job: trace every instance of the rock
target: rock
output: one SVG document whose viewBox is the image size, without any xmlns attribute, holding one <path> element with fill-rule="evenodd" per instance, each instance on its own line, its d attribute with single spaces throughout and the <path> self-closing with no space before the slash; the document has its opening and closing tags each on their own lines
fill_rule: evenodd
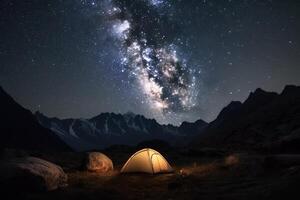
<svg viewBox="0 0 300 200">
<path fill-rule="evenodd" d="M 226 166 L 231 166 L 238 165 L 240 162 L 240 156 L 237 154 L 233 154 L 228 156 L 226 156 L 224 161 Z"/>
<path fill-rule="evenodd" d="M 67 185 L 67 176 L 61 167 L 50 162 L 34 157 L 23 157 L 21 158 L 16 158 L 9 160 L 2 161 L 0 165 L 0 184 L 1 189 L 6 188 L 10 190 L 12 189 L 16 191 L 50 191 Z"/>
<path fill-rule="evenodd" d="M 87 152 L 87 157 L 85 163 L 85 168 L 89 171 L 99 172 L 102 173 L 106 173 L 113 170 L 113 164 L 112 160 L 102 153 L 96 152 L 89 152 L 88 154 Z"/>
</svg>

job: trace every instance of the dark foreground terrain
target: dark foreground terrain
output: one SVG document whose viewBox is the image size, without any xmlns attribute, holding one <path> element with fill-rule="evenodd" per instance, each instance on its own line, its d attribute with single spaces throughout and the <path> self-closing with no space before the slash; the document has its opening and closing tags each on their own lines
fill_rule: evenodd
<svg viewBox="0 0 300 200">
<path fill-rule="evenodd" d="M 2 195 L 7 195 L 12 198 L 27 199 L 86 199 L 84 200 L 94 199 L 192 199 L 299 199 L 300 173 L 300 168 L 299 157 L 296 155 L 265 155 L 238 153 L 226 153 L 213 150 L 205 150 L 205 153 L 201 152 L 188 152 L 184 151 L 168 152 L 163 153 L 175 170 L 175 172 L 170 174 L 149 175 L 143 174 L 119 174 L 120 169 L 124 163 L 130 156 L 132 152 L 116 152 L 118 151 L 104 152 L 114 161 L 115 169 L 111 172 L 104 174 L 86 171 L 81 169 L 85 153 L 40 154 L 39 157 L 57 164 L 61 166 L 68 175 L 68 185 L 53 191 L 45 192 L 24 191 L 19 192 L 13 188 L 10 190 L 2 191 Z"/>
</svg>

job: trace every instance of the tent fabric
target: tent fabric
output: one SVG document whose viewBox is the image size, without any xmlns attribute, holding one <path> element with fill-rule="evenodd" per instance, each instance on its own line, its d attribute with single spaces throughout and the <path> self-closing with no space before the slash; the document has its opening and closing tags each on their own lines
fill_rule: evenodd
<svg viewBox="0 0 300 200">
<path fill-rule="evenodd" d="M 131 173 L 140 172 L 153 174 L 160 173 L 166 173 L 171 172 L 174 170 L 172 168 L 164 157 L 158 152 L 154 150 L 149 148 L 145 148 L 133 154 L 127 161 L 121 170 L 121 173 Z"/>
</svg>

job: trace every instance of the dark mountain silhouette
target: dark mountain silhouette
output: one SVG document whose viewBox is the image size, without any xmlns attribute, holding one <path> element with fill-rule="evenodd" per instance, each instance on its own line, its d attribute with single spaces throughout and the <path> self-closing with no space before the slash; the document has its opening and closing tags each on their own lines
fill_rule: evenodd
<svg viewBox="0 0 300 200">
<path fill-rule="evenodd" d="M 200 119 L 194 122 L 184 122 L 178 127 L 178 131 L 182 134 L 185 134 L 191 136 L 198 134 L 198 133 L 203 131 L 203 130 L 208 124 L 208 123 Z"/>
<path fill-rule="evenodd" d="M 41 126 L 37 121 L 35 116 L 28 110 L 24 108 L 17 103 L 0 87 L 0 108 L 1 112 L 0 119 L 0 132 L 1 136 L 0 143 L 0 149 L 6 148 L 27 149 L 33 150 L 52 151 L 70 151 L 71 149 L 53 133 L 49 130 Z"/>
<path fill-rule="evenodd" d="M 284 88 L 281 94 L 263 91 L 262 89 L 257 89 L 255 92 L 251 93 L 244 103 L 238 102 L 232 102 L 221 111 L 217 118 L 206 127 L 199 135 L 193 144 L 195 146 L 221 146 L 229 148 L 248 149 L 264 149 L 268 148 L 282 152 L 295 152 L 300 150 L 300 87 L 289 85 Z"/>
</svg>

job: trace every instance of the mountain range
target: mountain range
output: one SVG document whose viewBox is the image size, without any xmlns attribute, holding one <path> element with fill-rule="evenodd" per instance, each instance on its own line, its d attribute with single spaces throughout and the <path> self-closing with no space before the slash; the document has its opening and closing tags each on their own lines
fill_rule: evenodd
<svg viewBox="0 0 300 200">
<path fill-rule="evenodd" d="M 51 130 L 64 141 L 74 149 L 80 151 L 84 150 L 102 148 L 117 144 L 127 144 L 134 145 L 146 140 L 152 140 L 157 139 L 167 141 L 174 145 L 180 142 L 178 141 L 191 137 L 208 124 L 202 120 L 192 123 L 185 122 L 179 127 L 171 125 L 162 125 L 158 123 L 153 119 L 148 119 L 141 115 L 137 115 L 133 113 L 129 112 L 125 114 L 104 113 L 89 119 L 65 119 L 51 118 L 47 117 L 40 112 L 36 112 L 35 114 L 40 124 Z"/>
<path fill-rule="evenodd" d="M 267 92 L 261 89 L 257 89 L 249 95 L 249 97 L 243 103 L 235 101 L 232 102 L 222 110 L 216 119 L 210 123 L 205 128 L 193 141 L 193 146 L 206 146 L 225 147 L 228 149 L 256 149 L 269 150 L 281 152 L 300 152 L 300 86 L 287 85 L 280 94 L 272 92 Z"/>
<path fill-rule="evenodd" d="M 250 93 L 249 97 L 243 102 L 233 101 L 222 110 L 214 121 L 208 123 L 200 119 L 195 122 L 184 122 L 178 127 L 171 125 L 162 125 L 158 123 L 153 119 L 148 119 L 141 115 L 137 115 L 133 113 L 120 114 L 110 113 L 103 113 L 90 119 L 67 119 L 51 118 L 46 116 L 39 112 L 33 114 L 19 105 L 2 89 L 0 89 L 0 105 L 3 112 L 0 119 L 1 121 L 1 146 L 12 148 L 22 148 L 50 150 L 60 150 L 64 151 L 72 149 L 77 151 L 81 151 L 104 148 L 116 144 L 126 144 L 134 145 L 143 141 L 157 139 L 166 141 L 174 145 L 188 145 L 193 148 L 206 147 L 223 147 L 229 149 L 257 149 L 285 151 L 300 151 L 300 86 L 287 85 L 280 94 L 273 92 L 267 92 L 261 89 L 257 89 Z"/>
</svg>

